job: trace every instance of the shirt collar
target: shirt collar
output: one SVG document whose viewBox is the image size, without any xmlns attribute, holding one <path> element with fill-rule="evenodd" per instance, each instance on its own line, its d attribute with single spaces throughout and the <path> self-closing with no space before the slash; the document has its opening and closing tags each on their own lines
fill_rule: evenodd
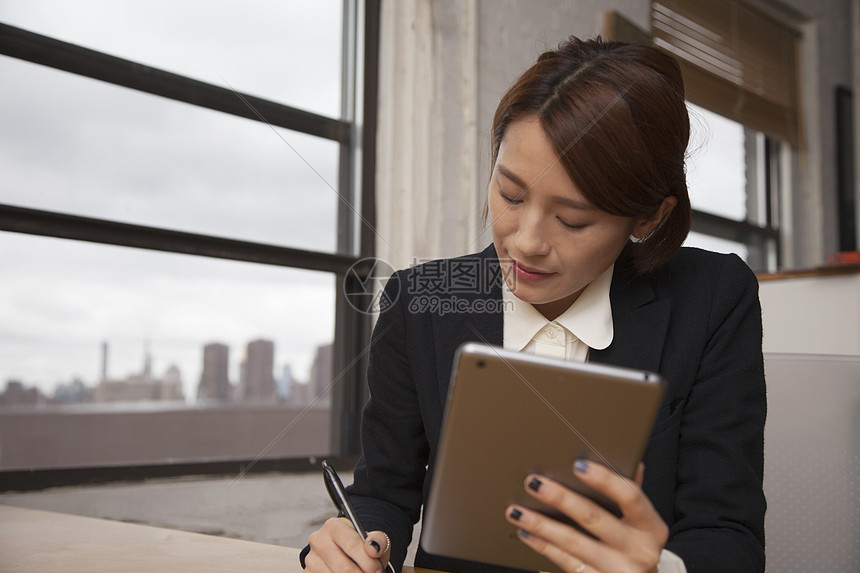
<svg viewBox="0 0 860 573">
<path fill-rule="evenodd" d="M 614 333 L 610 297 L 610 289 L 614 266 L 611 266 L 585 288 L 577 300 L 554 321 L 569 331 L 590 348 L 601 350 L 611 345 Z M 503 281 L 504 323 L 504 341 L 507 348 L 522 350 L 549 321 L 531 304 L 518 299 Z"/>
</svg>

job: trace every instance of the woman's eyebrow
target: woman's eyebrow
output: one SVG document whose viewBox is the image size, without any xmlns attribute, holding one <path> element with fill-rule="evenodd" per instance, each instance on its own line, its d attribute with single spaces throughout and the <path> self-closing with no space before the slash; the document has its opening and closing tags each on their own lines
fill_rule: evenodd
<svg viewBox="0 0 860 573">
<path fill-rule="evenodd" d="M 520 177 L 504 166 L 500 164 L 497 164 L 497 168 L 500 173 L 506 178 L 510 180 L 515 184 L 524 189 L 524 190 L 531 186 L 525 183 Z"/>
<path fill-rule="evenodd" d="M 582 210 L 596 210 L 596 207 L 590 203 L 562 196 L 556 195 L 552 198 L 557 202 L 567 206 Z M 522 188 L 525 192 L 531 185 L 524 182 L 520 177 L 504 166 L 498 163 L 497 168 L 500 174 L 511 181 L 516 185 Z"/>
<path fill-rule="evenodd" d="M 588 210 L 593 211 L 598 209 L 590 203 L 562 196 L 554 196 L 553 198 L 556 202 L 581 210 Z"/>
</svg>

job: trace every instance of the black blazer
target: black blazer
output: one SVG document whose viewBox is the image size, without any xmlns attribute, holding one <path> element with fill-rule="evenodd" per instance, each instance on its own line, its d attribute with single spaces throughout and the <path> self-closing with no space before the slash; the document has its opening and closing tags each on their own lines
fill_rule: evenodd
<svg viewBox="0 0 860 573">
<path fill-rule="evenodd" d="M 762 349 L 761 317 L 756 277 L 738 257 L 684 248 L 659 270 L 644 278 L 635 276 L 626 253 L 617 261 L 610 292 L 615 336 L 608 349 L 590 352 L 590 361 L 645 369 L 661 373 L 669 383 L 645 455 L 644 490 L 671 530 L 667 548 L 684 559 L 688 573 L 764 571 L 763 431 L 766 407 Z M 401 567 L 432 478 L 455 349 L 465 341 L 483 341 L 498 345 L 503 344 L 503 313 L 499 264 L 492 245 L 479 254 L 429 263 L 396 273 L 385 287 L 383 299 L 387 304 L 374 329 L 368 372 L 371 398 L 364 408 L 361 433 L 364 454 L 356 466 L 350 496 L 367 530 L 384 530 L 392 540 L 392 563 Z M 495 567 L 431 556 L 418 549 L 415 566 L 451 571 L 504 571 Z"/>
</svg>

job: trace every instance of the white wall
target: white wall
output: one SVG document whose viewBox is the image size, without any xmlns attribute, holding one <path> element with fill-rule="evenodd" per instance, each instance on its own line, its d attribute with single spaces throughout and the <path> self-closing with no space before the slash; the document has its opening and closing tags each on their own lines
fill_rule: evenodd
<svg viewBox="0 0 860 573">
<path fill-rule="evenodd" d="M 860 273 L 851 275 L 764 280 L 760 284 L 760 295 L 764 333 L 764 352 L 769 353 L 836 355 L 860 357 Z"/>
</svg>

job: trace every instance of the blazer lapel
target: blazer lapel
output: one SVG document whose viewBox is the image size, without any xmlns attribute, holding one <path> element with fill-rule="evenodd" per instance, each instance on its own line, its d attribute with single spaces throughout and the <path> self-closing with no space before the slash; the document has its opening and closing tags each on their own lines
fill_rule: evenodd
<svg viewBox="0 0 860 573">
<path fill-rule="evenodd" d="M 660 368 L 663 346 L 666 337 L 671 311 L 670 300 L 657 298 L 648 279 L 634 276 L 628 262 L 622 259 L 616 268 L 610 292 L 613 318 L 614 334 L 612 343 L 605 350 L 592 350 L 589 357 L 591 361 L 658 372 Z"/>
</svg>

